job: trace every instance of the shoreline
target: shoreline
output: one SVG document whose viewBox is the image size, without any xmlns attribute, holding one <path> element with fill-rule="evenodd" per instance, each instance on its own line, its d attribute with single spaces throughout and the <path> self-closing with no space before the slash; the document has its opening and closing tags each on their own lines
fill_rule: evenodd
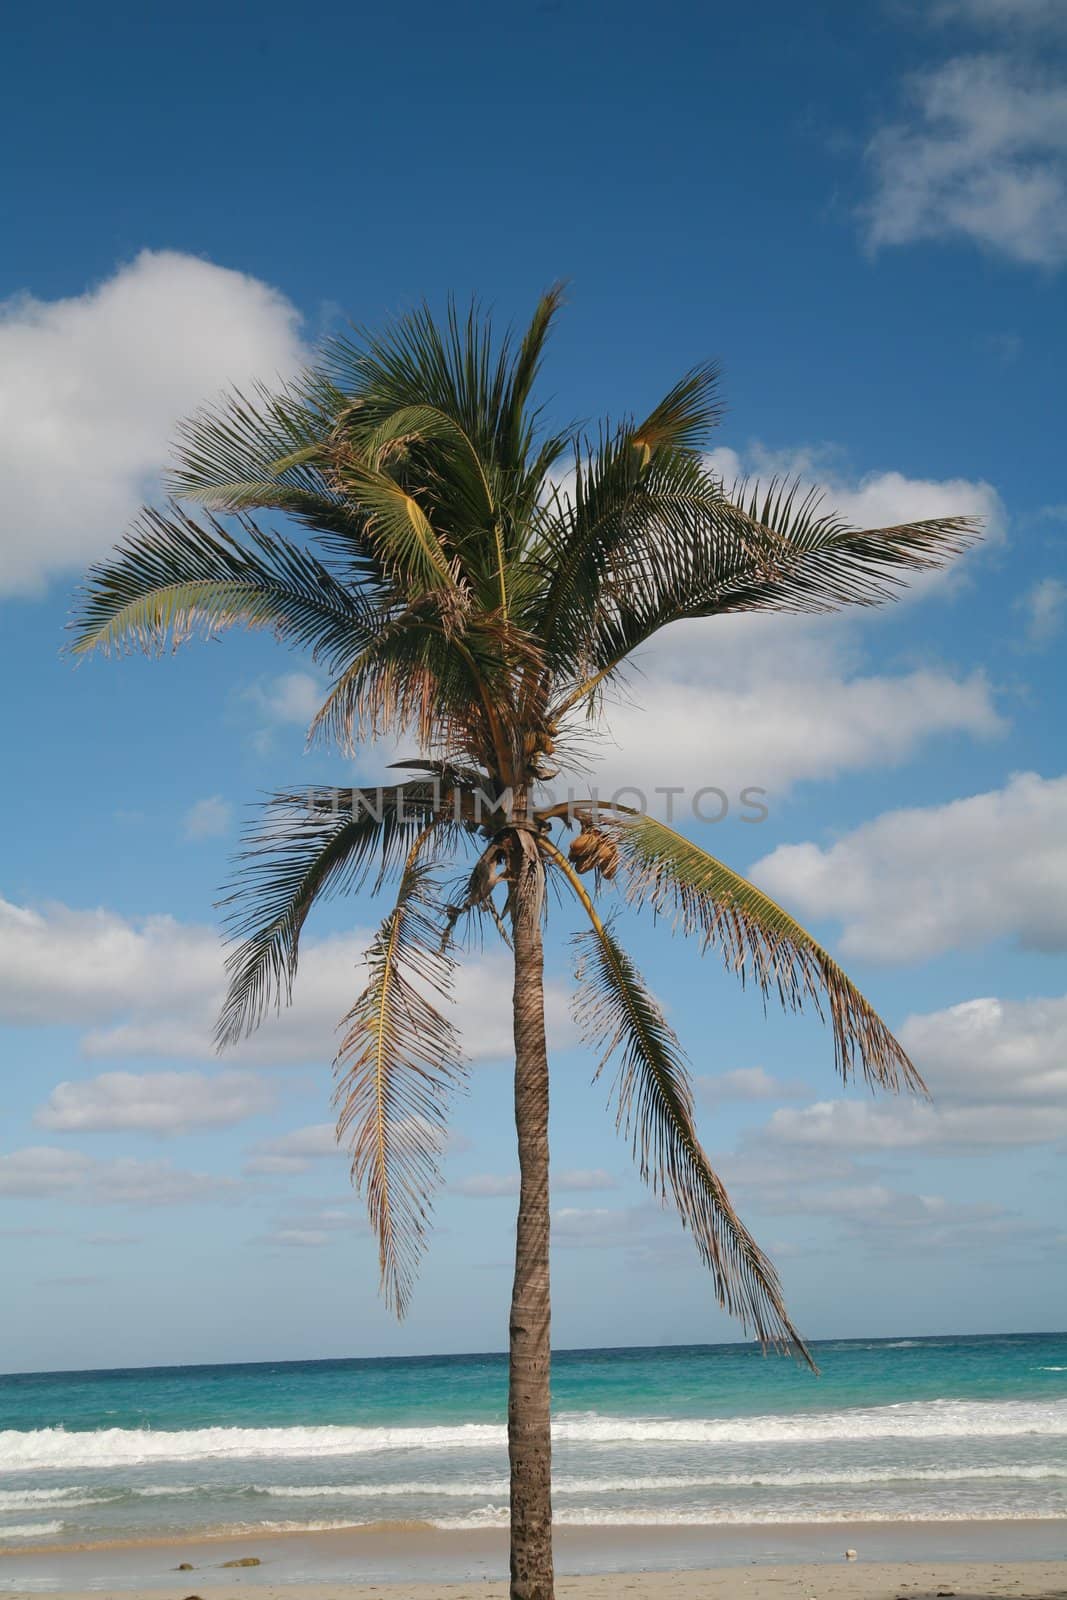
<svg viewBox="0 0 1067 1600">
<path fill-rule="evenodd" d="M 998 1521 L 625 1527 L 559 1527 L 555 1537 L 561 1591 L 577 1600 L 605 1600 L 617 1594 L 644 1597 L 722 1595 L 727 1600 L 753 1600 L 761 1594 L 858 1600 L 883 1592 L 912 1600 L 939 1587 L 967 1597 L 996 1594 L 1067 1596 L 1067 1520 L 1020 1521 Z M 0 1552 L 0 1595 L 49 1595 L 58 1600 L 102 1594 L 152 1596 L 154 1600 L 232 1600 L 249 1593 L 288 1600 L 362 1600 L 371 1593 L 383 1597 L 415 1596 L 419 1600 L 498 1600 L 507 1566 L 505 1529 L 449 1531 L 395 1523 L 374 1528 L 295 1532 L 280 1530 L 242 1535 Z M 236 1571 L 223 1563 L 254 1557 L 259 1564 Z M 859 1560 L 845 1561 L 848 1548 L 857 1549 Z"/>
<path fill-rule="evenodd" d="M 897 1530 L 903 1542 L 910 1530 L 919 1530 L 922 1537 L 944 1529 L 954 1536 L 967 1528 L 1034 1531 L 1067 1528 L 1067 1508 L 1063 1515 L 1044 1514 L 1039 1517 L 994 1517 L 832 1518 L 775 1522 L 652 1522 L 554 1523 L 554 1541 L 657 1541 L 682 1538 L 719 1539 L 734 1544 L 739 1538 L 751 1543 L 794 1538 L 815 1540 L 827 1532 L 845 1540 L 846 1547 L 857 1546 L 868 1527 L 881 1539 Z M 465 1541 L 507 1538 L 507 1523 L 494 1523 L 483 1528 L 452 1528 L 413 1517 L 391 1517 L 372 1522 L 333 1523 L 329 1526 L 257 1526 L 250 1523 L 183 1534 L 149 1533 L 139 1538 L 17 1542 L 0 1545 L 0 1579 L 5 1561 L 20 1555 L 82 1555 L 110 1550 L 144 1550 L 260 1544 L 307 1539 L 322 1541 L 349 1539 L 353 1542 L 416 1538 L 460 1546 Z M 1067 1537 L 1064 1533 L 1064 1554 L 1067 1559 Z"/>
<path fill-rule="evenodd" d="M 1011 1530 L 1023 1530 L 1030 1535 L 1063 1528 L 1064 1556 L 1067 1560 L 1067 1506 L 1063 1515 L 1006 1518 L 940 1516 L 908 1519 L 847 1519 L 714 1522 L 554 1523 L 555 1543 L 642 1542 L 688 1539 L 719 1541 L 733 1545 L 740 1539 L 753 1546 L 765 1540 L 777 1544 L 792 1538 L 807 1541 L 829 1534 L 846 1540 L 845 1548 L 856 1546 L 871 1529 L 879 1541 L 897 1536 L 903 1543 L 914 1529 L 920 1538 L 935 1537 L 944 1530 L 952 1537 L 965 1537 L 964 1529 L 991 1530 Z M 91 1540 L 0 1544 L 0 1579 L 4 1562 L 17 1557 L 65 1557 L 79 1554 L 162 1549 L 214 1547 L 254 1543 L 266 1545 L 304 1540 L 326 1544 L 332 1540 L 367 1544 L 401 1538 L 455 1545 L 506 1539 L 506 1525 L 454 1528 L 419 1519 L 391 1518 L 370 1522 L 336 1523 L 329 1526 L 270 1526 L 240 1525 L 191 1533 L 187 1538 L 173 1533 Z"/>
</svg>

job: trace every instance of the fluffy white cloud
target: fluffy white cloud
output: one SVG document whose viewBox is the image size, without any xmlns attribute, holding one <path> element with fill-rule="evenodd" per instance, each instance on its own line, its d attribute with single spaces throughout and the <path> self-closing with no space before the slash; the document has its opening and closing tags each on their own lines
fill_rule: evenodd
<svg viewBox="0 0 1067 1600">
<path fill-rule="evenodd" d="M 133 921 L 105 909 L 81 910 L 54 903 L 37 910 L 0 900 L 0 1019 L 18 1024 L 70 1023 L 88 1026 L 134 1008 L 149 1014 L 165 1008 L 176 1017 L 197 1009 L 220 985 L 220 952 L 217 936 L 208 928 L 180 923 L 170 916 L 153 916 Z"/>
<path fill-rule="evenodd" d="M 276 1090 L 266 1078 L 247 1072 L 229 1071 L 209 1076 L 199 1072 L 105 1073 L 85 1082 L 60 1082 L 34 1117 L 36 1124 L 54 1131 L 106 1131 L 133 1130 L 164 1134 L 176 1134 L 204 1128 L 232 1126 L 274 1106 Z"/>
<path fill-rule="evenodd" d="M 830 625 L 789 617 L 750 616 L 680 624 L 644 650 L 629 698 L 606 711 L 610 742 L 596 748 L 591 778 L 573 781 L 577 793 L 591 780 L 605 796 L 627 785 L 638 788 L 655 814 L 687 818 L 695 805 L 706 822 L 721 818 L 724 802 L 711 792 L 695 800 L 698 790 L 718 787 L 727 797 L 730 818 L 758 819 L 759 794 L 744 803 L 741 793 L 748 788 L 767 790 L 770 803 L 798 782 L 830 779 L 845 772 L 896 765 L 913 756 L 931 737 L 957 733 L 988 739 L 1004 729 L 983 672 L 959 676 L 935 666 L 894 674 L 864 672 L 854 660 L 847 622 Z M 655 792 L 673 786 L 685 789 L 675 800 Z"/>
<path fill-rule="evenodd" d="M 301 1249 L 317 1249 L 347 1235 L 357 1234 L 364 1235 L 370 1232 L 366 1218 L 353 1208 L 308 1208 L 296 1215 L 279 1221 L 263 1239 L 266 1244 Z"/>
<path fill-rule="evenodd" d="M 1054 1109 L 1029 1105 L 940 1107 L 919 1101 L 837 1101 L 820 1102 L 802 1109 L 781 1108 L 774 1113 L 766 1129 L 766 1138 L 817 1153 L 831 1147 L 847 1147 L 859 1153 L 939 1147 L 979 1153 L 995 1146 L 1031 1145 L 1053 1142 L 1067 1135 L 1067 1107 Z"/>
<path fill-rule="evenodd" d="M 899 1030 L 899 1038 L 918 1065 L 937 1104 L 1043 1106 L 1067 1111 L 1067 997 L 1009 1001 L 985 996 L 935 1012 L 909 1017 Z"/>
<path fill-rule="evenodd" d="M 309 724 L 321 706 L 325 691 L 323 685 L 309 673 L 298 671 L 277 676 L 257 689 L 258 699 L 264 711 L 275 720 L 303 725 Z"/>
<path fill-rule="evenodd" d="M 191 841 L 219 837 L 225 834 L 231 826 L 233 807 L 218 794 L 198 800 L 185 814 L 182 825 L 183 838 Z"/>
<path fill-rule="evenodd" d="M 323 1123 L 300 1128 L 273 1139 L 262 1141 L 255 1146 L 244 1169 L 248 1175 L 270 1176 L 305 1173 L 317 1160 L 338 1158 L 342 1153 L 338 1146 L 334 1123 Z"/>
<path fill-rule="evenodd" d="M 49 1197 L 73 1190 L 83 1181 L 86 1170 L 92 1166 L 91 1158 L 77 1152 L 69 1152 L 58 1148 L 42 1146 L 28 1148 L 0 1155 L 0 1194 L 28 1197 Z"/>
<path fill-rule="evenodd" d="M 842 451 L 832 444 L 773 451 L 757 440 L 742 454 L 731 448 L 720 448 L 710 453 L 707 460 L 728 487 L 738 481 L 799 480 L 800 493 L 817 492 L 822 498 L 822 510 L 835 512 L 853 526 L 863 528 L 886 527 L 914 521 L 961 516 L 974 518 L 981 526 L 984 544 L 1001 544 L 1006 537 L 1006 510 L 995 487 L 986 480 L 914 478 L 892 468 L 856 475 L 848 470 Z M 899 592 L 899 600 L 925 598 L 935 591 L 954 588 L 973 556 L 965 553 L 943 569 L 910 575 Z"/>
<path fill-rule="evenodd" d="M 754 1141 L 812 1152 L 847 1150 L 852 1154 L 937 1147 L 964 1153 L 1002 1146 L 1045 1144 L 1067 1137 L 1067 997 L 1012 1002 L 986 996 L 936 1012 L 907 1018 L 898 1034 L 932 1092 L 932 1100 L 824 1101 L 800 1109 L 778 1108 Z"/>
<path fill-rule="evenodd" d="M 774 1076 L 761 1066 L 742 1068 L 714 1075 L 696 1077 L 695 1084 L 699 1098 L 708 1103 L 778 1100 L 799 1098 L 804 1092 L 803 1086 Z"/>
<path fill-rule="evenodd" d="M 979 1250 L 984 1258 L 1001 1248 L 1016 1249 L 1029 1235 L 1040 1236 L 1046 1231 L 995 1203 L 952 1201 L 943 1195 L 906 1192 L 876 1182 L 825 1187 L 810 1181 L 757 1197 L 758 1209 L 764 1214 L 829 1218 L 839 1223 L 846 1238 L 857 1241 L 872 1255 L 891 1256 L 901 1252 L 956 1252 L 966 1249 Z"/>
<path fill-rule="evenodd" d="M 1046 577 L 1035 584 L 1022 598 L 1020 606 L 1025 618 L 1027 639 L 1030 644 L 1039 648 L 1047 644 L 1060 632 L 1067 617 L 1067 583 L 1056 577 Z"/>
<path fill-rule="evenodd" d="M 610 1190 L 617 1187 L 617 1182 L 614 1176 L 604 1169 L 563 1169 L 552 1174 L 552 1188 L 561 1193 Z"/>
<path fill-rule="evenodd" d="M 1054 951 L 1067 945 L 1067 777 L 1047 780 L 1029 772 L 1013 777 L 1006 787 L 940 806 L 889 811 L 824 848 L 811 842 L 779 847 L 752 868 L 753 879 L 804 916 L 838 918 L 843 924 L 841 950 L 848 955 L 886 961 L 922 960 L 947 950 L 1014 935 L 1025 948 Z"/>
<path fill-rule="evenodd" d="M 552 1247 L 568 1250 L 621 1248 L 624 1252 L 623 1259 L 627 1270 L 650 1270 L 654 1272 L 681 1264 L 690 1269 L 700 1270 L 691 1239 L 679 1224 L 677 1215 L 669 1208 L 650 1200 L 628 1207 L 560 1207 L 552 1213 Z"/>
<path fill-rule="evenodd" d="M 167 462 L 175 422 L 226 387 L 290 375 L 302 361 L 298 312 L 279 292 L 251 277 L 178 252 L 144 252 L 104 283 L 78 297 L 49 303 L 21 295 L 0 305 L 0 475 L 4 479 L 6 534 L 0 571 L 0 594 L 34 594 L 56 573 L 80 568 L 109 550 Z"/>
<path fill-rule="evenodd" d="M 965 238 L 1024 263 L 1053 267 L 1067 260 L 1067 87 L 1061 79 L 1021 60 L 994 54 L 959 56 L 910 80 L 911 118 L 879 130 L 868 149 L 877 189 L 867 212 L 868 236 L 872 247 L 957 236 Z M 1005 0 L 984 0 L 986 13 L 1020 11 Z M 973 11 L 980 0 L 966 0 Z"/>
<path fill-rule="evenodd" d="M 269 1242 L 287 1247 L 304 1248 L 319 1248 L 330 1242 L 331 1234 L 324 1229 L 281 1227 L 268 1236 Z"/>
<path fill-rule="evenodd" d="M 955 732 L 985 739 L 1004 730 L 983 673 L 958 674 L 932 662 L 894 673 L 869 671 L 857 647 L 857 628 L 847 615 L 825 619 L 753 615 L 683 623 L 662 632 L 640 654 L 626 696 L 606 710 L 607 741 L 582 753 L 594 757 L 591 779 L 573 778 L 575 791 L 592 780 L 605 795 L 623 786 L 636 786 L 656 813 L 689 816 L 694 792 L 711 785 L 726 791 L 732 817 L 755 815 L 740 802 L 741 789 L 761 786 L 777 797 L 796 782 L 831 778 L 845 772 L 896 764 L 913 756 L 928 739 Z M 854 480 L 833 465 L 833 452 L 794 451 L 775 455 L 755 446 L 742 457 L 732 450 L 715 451 L 709 462 L 728 484 L 745 475 L 799 475 L 806 484 L 825 487 L 827 502 L 857 525 L 868 526 L 957 514 L 979 516 L 993 541 L 1004 536 L 1004 511 L 991 485 L 965 480 L 917 480 L 889 471 Z M 961 578 L 953 571 L 923 576 L 905 595 L 949 594 Z M 710 794 L 699 803 L 707 821 L 718 816 L 722 802 Z M 672 803 L 655 789 L 681 785 L 687 793 Z M 563 798 L 567 778 L 554 785 Z"/>
<path fill-rule="evenodd" d="M 176 1060 L 215 1060 L 213 1029 L 224 989 L 221 946 L 215 930 L 162 915 L 132 920 L 103 909 L 85 911 L 58 905 L 32 909 L 0 900 L 0 1020 L 23 1024 L 66 1023 L 83 1027 L 82 1052 L 96 1058 L 147 1056 Z M 369 935 L 360 933 L 306 941 L 292 1007 L 266 1020 L 257 1034 L 228 1054 L 237 1065 L 275 1065 L 328 1060 L 336 1048 L 338 1022 L 351 1005 L 361 981 L 361 966 Z M 506 1059 L 512 1052 L 509 961 L 502 951 L 470 956 L 456 973 L 454 1017 L 473 1060 Z M 552 1044 L 565 1045 L 573 1035 L 567 988 L 551 981 L 545 990 Z"/>
<path fill-rule="evenodd" d="M 70 1197 L 80 1203 L 143 1206 L 170 1205 L 215 1201 L 236 1191 L 234 1182 L 195 1172 L 184 1171 L 167 1162 L 119 1158 L 100 1161 L 83 1153 L 39 1145 L 0 1155 L 0 1195 L 34 1198 Z"/>
<path fill-rule="evenodd" d="M 493 1198 L 517 1195 L 519 1191 L 519 1173 L 501 1174 L 486 1173 L 471 1175 L 458 1179 L 449 1185 L 450 1193 L 469 1198 Z"/>
</svg>

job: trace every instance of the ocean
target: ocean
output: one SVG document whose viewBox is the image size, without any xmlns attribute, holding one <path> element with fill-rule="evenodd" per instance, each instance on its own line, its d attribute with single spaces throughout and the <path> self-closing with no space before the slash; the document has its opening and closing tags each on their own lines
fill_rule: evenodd
<svg viewBox="0 0 1067 1600">
<path fill-rule="evenodd" d="M 555 1512 L 559 1524 L 581 1526 L 729 1525 L 1058 1518 L 1067 1513 L 1067 1334 L 830 1341 L 813 1346 L 822 1376 L 743 1344 L 558 1352 L 554 1358 Z M 250 1534 L 403 1522 L 456 1530 L 489 1527 L 506 1522 L 507 1482 L 504 1426 L 506 1358 L 493 1354 L 140 1369 L 0 1377 L 0 1549 L 190 1537 L 225 1530 Z"/>
</svg>

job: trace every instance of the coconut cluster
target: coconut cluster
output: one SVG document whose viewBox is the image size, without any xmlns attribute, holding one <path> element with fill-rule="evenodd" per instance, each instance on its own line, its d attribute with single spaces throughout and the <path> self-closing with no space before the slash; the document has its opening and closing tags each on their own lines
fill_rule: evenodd
<svg viewBox="0 0 1067 1600">
<path fill-rule="evenodd" d="M 619 865 L 619 852 L 615 843 L 602 832 L 586 822 L 570 845 L 569 854 L 572 863 L 579 874 L 595 871 L 609 881 L 614 877 Z"/>
</svg>

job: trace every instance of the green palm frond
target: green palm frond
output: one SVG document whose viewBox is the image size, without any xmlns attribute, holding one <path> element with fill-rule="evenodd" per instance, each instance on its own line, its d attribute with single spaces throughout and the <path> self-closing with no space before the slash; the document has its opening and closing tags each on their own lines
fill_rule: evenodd
<svg viewBox="0 0 1067 1600">
<path fill-rule="evenodd" d="M 567 708 L 585 699 L 593 709 L 592 691 L 614 676 L 629 656 L 661 629 L 676 621 L 747 612 L 827 613 L 849 606 L 873 606 L 895 598 L 909 573 L 930 571 L 947 564 L 980 536 L 976 522 L 966 517 L 942 518 L 878 529 L 856 530 L 838 516 L 820 511 L 822 495 L 774 480 L 765 490 L 736 485 L 729 499 L 719 480 L 694 458 L 684 456 L 658 469 L 668 480 L 643 502 L 634 496 L 632 508 L 600 534 L 595 562 L 575 585 L 580 598 L 592 580 L 597 602 L 564 608 L 561 622 L 569 661 L 585 651 L 586 675 L 564 700 Z M 577 566 L 577 550 L 564 559 Z"/>
<path fill-rule="evenodd" d="M 754 1332 L 762 1343 L 795 1349 L 811 1362 L 803 1343 L 789 1319 L 776 1271 L 737 1215 L 696 1134 L 691 1078 L 679 1042 L 627 954 L 620 948 L 610 928 L 597 918 L 591 928 L 577 936 L 579 989 L 573 1006 L 584 1040 L 600 1054 L 598 1073 L 615 1058 L 617 1067 L 612 1093 L 618 1126 L 629 1140 L 643 1180 L 679 1213 L 713 1279 L 719 1304 Z"/>
<path fill-rule="evenodd" d="M 707 447 L 711 433 L 721 419 L 724 408 L 718 392 L 720 372 L 717 363 L 704 363 L 695 367 L 680 380 L 633 431 L 632 445 L 643 453 L 646 461 L 657 451 L 664 449 L 676 451 L 696 452 Z"/>
<path fill-rule="evenodd" d="M 554 494 L 539 521 L 537 557 L 546 574 L 545 592 L 533 626 L 543 638 L 550 660 L 562 676 L 601 665 L 597 636 L 617 609 L 639 605 L 642 593 L 653 585 L 657 596 L 678 564 L 678 546 L 684 549 L 688 531 L 702 514 L 704 497 L 717 489 L 692 454 L 661 445 L 651 456 L 635 446 L 634 431 L 626 429 L 604 439 L 590 456 L 577 451 L 570 488 Z"/>
<path fill-rule="evenodd" d="M 193 636 L 212 637 L 232 626 L 271 630 L 286 641 L 309 649 L 314 657 L 341 664 L 372 636 L 378 624 L 374 600 L 363 590 L 341 583 L 308 551 L 277 534 L 266 534 L 246 518 L 240 521 L 244 542 L 211 517 L 201 526 L 176 507 L 168 513 L 146 508 L 112 560 L 92 567 L 79 599 L 72 652 L 77 654 L 133 647 L 156 654 Z"/>
<path fill-rule="evenodd" d="M 399 863 L 415 835 L 441 816 L 441 790 L 430 783 L 420 781 L 381 789 L 313 789 L 303 794 L 279 793 L 266 802 L 239 855 L 240 873 L 222 901 L 228 938 L 234 946 L 226 960 L 228 989 L 217 1027 L 219 1045 L 232 1044 L 257 1027 L 268 1010 L 290 1000 L 297 967 L 301 934 L 311 907 L 320 899 L 358 890 L 377 868 L 377 886 Z"/>
<path fill-rule="evenodd" d="M 400 581 L 405 590 L 423 592 L 440 589 L 458 593 L 455 564 L 418 498 L 385 473 L 373 471 L 352 460 L 337 474 L 347 496 L 361 507 L 366 517 L 366 534 L 384 569 Z"/>
<path fill-rule="evenodd" d="M 345 1032 L 335 1063 L 338 1140 L 351 1150 L 353 1183 L 365 1194 L 371 1224 L 378 1239 L 382 1289 L 389 1305 L 403 1317 L 426 1243 L 450 1097 L 464 1076 L 463 1058 L 454 1025 L 438 1011 L 435 1001 L 448 996 L 455 964 L 441 948 L 441 907 L 430 870 L 418 861 L 425 834 L 416 841 L 406 863 L 396 904 L 383 922 L 368 952 L 369 982 L 342 1023 Z"/>
<path fill-rule="evenodd" d="M 683 836 L 649 816 L 601 816 L 600 827 L 616 844 L 631 904 L 649 904 L 657 914 L 672 917 L 683 933 L 702 937 L 705 945 L 718 947 L 727 968 L 744 982 L 751 977 L 765 996 L 776 995 L 786 1009 L 797 1010 L 811 1002 L 821 1017 L 828 1014 L 834 1040 L 836 1068 L 846 1082 L 858 1071 L 871 1086 L 926 1093 L 919 1074 L 891 1032 L 837 963 L 800 924 L 758 887 Z"/>
<path fill-rule="evenodd" d="M 532 443 L 534 430 L 539 413 L 529 407 L 531 392 L 540 369 L 548 336 L 564 299 L 565 285 L 558 283 L 541 296 L 515 356 L 501 402 L 496 435 L 497 458 L 504 467 L 514 469 L 527 459 Z"/>
<path fill-rule="evenodd" d="M 235 389 L 216 404 L 205 406 L 179 425 L 173 465 L 166 477 L 169 490 L 179 500 L 191 500 L 218 510 L 233 510 L 271 502 L 250 500 L 243 486 L 262 483 L 269 492 L 292 491 L 317 499 L 329 498 L 320 466 L 325 439 L 346 400 L 322 375 L 312 372 L 276 391 L 258 384 L 249 395 Z"/>
<path fill-rule="evenodd" d="M 737 484 L 719 518 L 734 525 L 742 550 L 746 531 L 762 558 L 757 566 L 743 562 L 733 571 L 721 574 L 715 592 L 692 596 L 684 615 L 694 617 L 739 610 L 830 612 L 846 606 L 877 606 L 897 598 L 910 574 L 933 571 L 950 563 L 981 536 L 977 520 L 964 516 L 931 519 L 870 529 L 857 529 L 833 511 L 823 511 L 824 495 L 820 489 L 803 490 L 800 480 L 771 480 L 766 486 Z"/>
</svg>

